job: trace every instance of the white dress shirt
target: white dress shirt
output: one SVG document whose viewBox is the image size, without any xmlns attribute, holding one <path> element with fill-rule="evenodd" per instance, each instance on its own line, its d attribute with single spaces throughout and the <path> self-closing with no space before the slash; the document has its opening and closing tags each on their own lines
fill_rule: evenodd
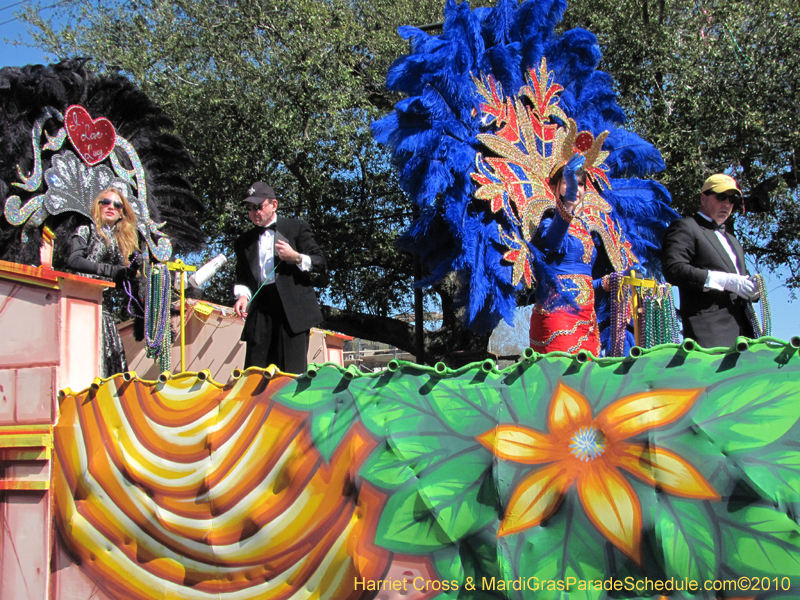
<svg viewBox="0 0 800 600">
<path fill-rule="evenodd" d="M 275 278 L 276 258 L 274 249 L 275 239 L 275 230 L 267 228 L 260 234 L 258 242 L 260 270 L 257 277 L 259 285 L 267 285 L 275 283 Z M 244 294 L 249 299 L 253 296 L 253 292 L 246 286 L 241 284 L 234 285 L 234 295 L 237 299 Z M 301 263 L 297 267 L 302 271 L 310 271 L 312 266 L 310 257 L 301 253 Z M 268 227 L 277 221 L 277 216 L 273 216 L 273 219 L 265 226 Z"/>
</svg>

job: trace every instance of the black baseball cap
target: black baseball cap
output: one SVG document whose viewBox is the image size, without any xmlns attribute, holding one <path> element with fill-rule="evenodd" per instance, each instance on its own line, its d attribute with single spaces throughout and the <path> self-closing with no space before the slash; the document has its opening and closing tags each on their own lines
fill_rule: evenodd
<svg viewBox="0 0 800 600">
<path fill-rule="evenodd" d="M 260 204 L 267 200 L 277 200 L 277 195 L 271 186 L 261 181 L 254 182 L 247 191 L 247 197 L 242 201 L 254 204 Z"/>
</svg>

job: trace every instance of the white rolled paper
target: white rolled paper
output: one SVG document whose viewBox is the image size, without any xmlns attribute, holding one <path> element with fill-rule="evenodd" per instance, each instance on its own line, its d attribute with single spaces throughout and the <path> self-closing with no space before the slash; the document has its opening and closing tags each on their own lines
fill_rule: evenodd
<svg viewBox="0 0 800 600">
<path fill-rule="evenodd" d="M 226 257 L 222 254 L 220 254 L 204 265 L 188 278 L 189 284 L 198 288 L 211 278 L 227 261 Z"/>
</svg>

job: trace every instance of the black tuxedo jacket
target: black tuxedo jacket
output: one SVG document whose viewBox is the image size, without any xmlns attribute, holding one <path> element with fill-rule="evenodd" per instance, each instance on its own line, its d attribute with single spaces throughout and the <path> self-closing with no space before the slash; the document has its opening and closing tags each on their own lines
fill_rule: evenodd
<svg viewBox="0 0 800 600">
<path fill-rule="evenodd" d="M 323 319 L 312 283 L 310 273 L 326 273 L 325 257 L 315 240 L 309 225 L 304 221 L 296 219 L 288 219 L 278 216 L 275 241 L 282 239 L 287 242 L 298 252 L 310 256 L 312 265 L 311 272 L 302 272 L 297 265 L 284 263 L 275 255 L 277 267 L 275 272 L 276 280 L 275 284 L 290 328 L 294 334 L 306 331 L 322 322 Z M 236 268 L 236 285 L 246 285 L 254 295 L 259 286 L 258 275 L 260 270 L 258 250 L 258 240 L 261 230 L 253 228 L 238 238 L 234 244 L 234 249 L 237 261 Z"/>
<path fill-rule="evenodd" d="M 703 291 L 709 270 L 736 274 L 737 270 L 717 236 L 713 225 L 698 214 L 671 223 L 663 240 L 663 270 L 666 281 L 679 287 L 680 299 L 680 308 L 685 337 L 695 339 L 702 347 L 733 346 L 739 334 L 750 338 L 754 335 L 752 326 L 747 316 L 745 300 L 730 292 L 713 290 Z M 725 236 L 735 254 L 740 274 L 748 275 L 741 245 L 734 236 L 726 232 Z"/>
</svg>

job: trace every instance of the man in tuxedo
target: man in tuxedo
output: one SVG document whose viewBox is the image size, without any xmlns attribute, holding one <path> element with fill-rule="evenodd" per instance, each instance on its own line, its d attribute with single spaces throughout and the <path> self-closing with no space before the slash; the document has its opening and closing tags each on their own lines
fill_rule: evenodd
<svg viewBox="0 0 800 600">
<path fill-rule="evenodd" d="M 311 273 L 326 273 L 326 260 L 308 224 L 303 220 L 282 218 L 277 215 L 278 199 L 272 187 L 258 180 L 249 188 L 244 203 L 254 227 L 238 238 L 233 245 L 237 261 L 234 294 L 237 299 L 234 308 L 236 314 L 245 319 L 241 340 L 246 342 L 245 368 L 252 366 L 266 367 L 272 363 L 286 373 L 304 373 L 307 367 L 307 354 L 310 328 L 319 324 L 323 319 L 311 280 Z"/>
<path fill-rule="evenodd" d="M 666 232 L 663 244 L 663 270 L 666 280 L 680 289 L 680 309 L 684 330 L 684 337 L 693 339 L 703 347 L 733 346 L 737 336 L 753 337 L 754 331 L 746 313 L 747 302 L 758 299 L 757 285 L 748 274 L 741 245 L 725 227 L 734 207 L 742 202 L 742 196 L 734 178 L 724 174 L 716 174 L 707 179 L 701 188 L 699 212 L 672 223 Z"/>
</svg>

